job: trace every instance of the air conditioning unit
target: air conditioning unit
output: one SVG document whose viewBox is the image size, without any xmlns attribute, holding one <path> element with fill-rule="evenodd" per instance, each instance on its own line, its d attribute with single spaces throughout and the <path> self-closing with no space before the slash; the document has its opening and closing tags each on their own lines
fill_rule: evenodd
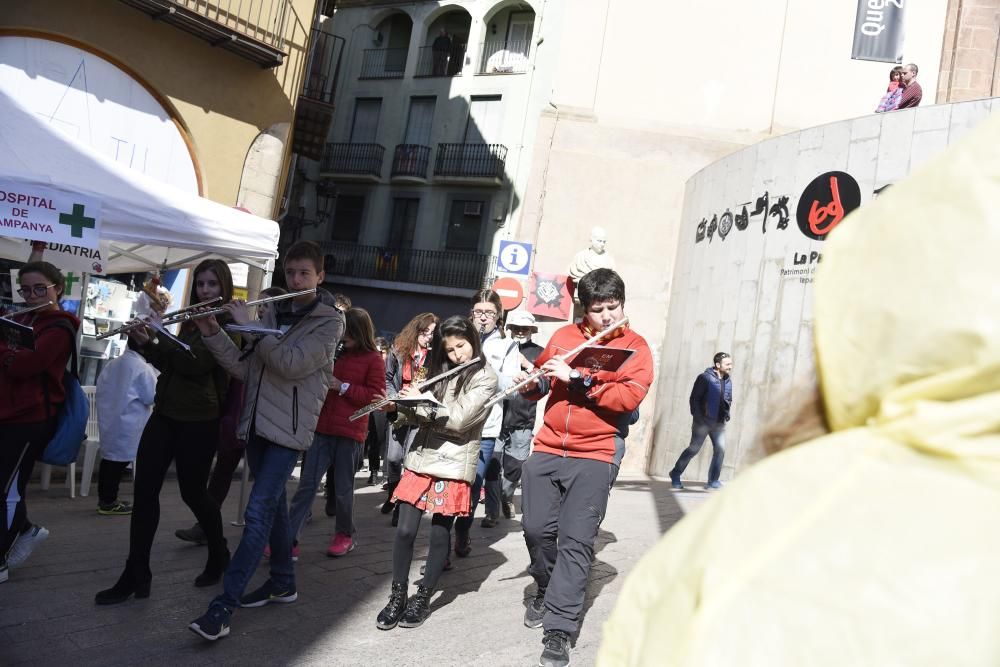
<svg viewBox="0 0 1000 667">
<path fill-rule="evenodd" d="M 465 216 L 474 217 L 480 217 L 482 214 L 482 202 L 474 201 L 468 201 L 464 203 L 464 210 L 463 212 Z"/>
</svg>

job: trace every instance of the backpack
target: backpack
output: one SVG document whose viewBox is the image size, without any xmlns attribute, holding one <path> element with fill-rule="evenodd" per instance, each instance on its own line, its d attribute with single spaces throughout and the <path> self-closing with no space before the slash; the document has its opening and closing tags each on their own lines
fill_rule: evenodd
<svg viewBox="0 0 1000 667">
<path fill-rule="evenodd" d="M 76 462 L 80 447 L 86 437 L 86 427 L 89 416 L 89 401 L 79 381 L 76 342 L 76 331 L 67 321 L 61 320 L 52 325 L 67 330 L 71 336 L 71 368 L 63 375 L 63 385 L 65 400 L 57 414 L 57 423 L 55 433 L 43 452 L 40 459 L 43 463 L 64 466 Z M 44 398 L 47 406 L 50 405 L 47 383 L 47 375 L 43 374 L 42 378 Z"/>
</svg>

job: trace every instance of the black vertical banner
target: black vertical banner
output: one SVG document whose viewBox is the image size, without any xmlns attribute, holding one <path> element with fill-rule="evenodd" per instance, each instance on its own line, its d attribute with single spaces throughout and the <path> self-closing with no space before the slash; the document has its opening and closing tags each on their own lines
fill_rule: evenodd
<svg viewBox="0 0 1000 667">
<path fill-rule="evenodd" d="M 852 59 L 866 60 L 891 63 L 901 63 L 904 31 L 904 11 L 907 0 L 858 0 L 852 55 Z"/>
</svg>

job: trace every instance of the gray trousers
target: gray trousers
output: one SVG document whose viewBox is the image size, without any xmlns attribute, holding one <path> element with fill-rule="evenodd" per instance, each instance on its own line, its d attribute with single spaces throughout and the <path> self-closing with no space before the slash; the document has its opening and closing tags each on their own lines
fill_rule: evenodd
<svg viewBox="0 0 1000 667">
<path fill-rule="evenodd" d="M 521 469 L 525 460 L 529 457 L 532 438 L 532 429 L 519 429 L 511 431 L 507 431 L 501 434 L 494 449 L 492 465 L 496 467 L 499 474 L 493 480 L 488 473 L 485 480 L 486 495 L 486 514 L 495 517 L 499 516 L 501 500 L 508 503 L 513 501 L 514 493 L 521 480 Z"/>
<path fill-rule="evenodd" d="M 545 590 L 545 613 L 543 624 L 545 630 L 561 630 L 572 635 L 577 632 L 586 594 L 586 590 L 598 529 L 606 511 L 612 478 L 612 464 L 588 459 L 557 456 L 535 452 L 522 466 L 522 525 L 530 559 L 529 571 L 540 591 Z"/>
<path fill-rule="evenodd" d="M 385 461 L 387 482 L 398 482 L 401 478 L 404 458 L 416 436 L 418 430 L 413 427 L 404 427 L 399 429 L 387 428 L 386 444 L 387 442 Z"/>
</svg>

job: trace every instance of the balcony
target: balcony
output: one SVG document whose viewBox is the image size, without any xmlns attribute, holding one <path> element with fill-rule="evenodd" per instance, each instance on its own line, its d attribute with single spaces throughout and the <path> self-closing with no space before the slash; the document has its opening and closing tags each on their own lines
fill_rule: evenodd
<svg viewBox="0 0 1000 667">
<path fill-rule="evenodd" d="M 285 59 L 285 31 L 288 18 L 292 15 L 291 0 L 217 0 L 118 0 L 149 15 L 155 21 L 163 21 L 208 42 L 213 46 L 222 48 L 266 68 L 278 67 Z"/>
<path fill-rule="evenodd" d="M 475 290 L 483 287 L 490 278 L 495 267 L 495 257 L 469 252 L 382 248 L 355 244 L 348 242 L 328 241 L 320 243 L 325 255 L 325 271 L 328 276 L 343 276 L 358 279 L 411 283 L 441 287 Z"/>
<path fill-rule="evenodd" d="M 366 143 L 328 143 L 321 162 L 320 176 L 342 180 L 354 180 L 376 182 L 380 181 L 385 148 L 381 145 Z"/>
<path fill-rule="evenodd" d="M 470 143 L 456 144 L 438 144 L 434 175 L 437 181 L 471 185 L 501 185 L 503 181 L 507 147 L 501 144 Z"/>
<path fill-rule="evenodd" d="M 391 177 L 392 181 L 423 183 L 427 181 L 427 176 L 431 147 L 413 144 L 401 144 L 396 146 L 392 164 Z"/>
<path fill-rule="evenodd" d="M 415 77 L 449 77 L 460 76 L 463 68 L 466 49 L 466 44 L 456 44 L 448 51 L 439 51 L 435 52 L 431 46 L 420 47 Z"/>
<path fill-rule="evenodd" d="M 497 40 L 486 42 L 481 45 L 481 57 L 477 74 L 517 74 L 527 72 L 529 64 L 530 42 L 523 40 Z"/>
<path fill-rule="evenodd" d="M 310 68 L 297 104 L 293 137 L 293 151 L 303 157 L 316 161 L 321 161 L 334 115 L 333 99 L 339 76 L 344 42 L 343 38 L 313 28 L 310 46 Z"/>
<path fill-rule="evenodd" d="M 404 75 L 407 58 L 407 48 L 381 48 L 377 49 L 364 49 L 361 71 L 359 80 L 372 79 L 401 79 Z"/>
</svg>

